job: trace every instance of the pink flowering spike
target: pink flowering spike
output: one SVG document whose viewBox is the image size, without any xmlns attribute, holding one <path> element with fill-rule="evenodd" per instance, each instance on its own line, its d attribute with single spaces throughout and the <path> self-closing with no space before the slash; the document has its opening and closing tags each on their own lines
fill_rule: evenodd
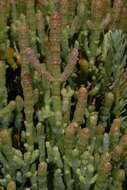
<svg viewBox="0 0 127 190">
<path fill-rule="evenodd" d="M 124 3 L 123 0 L 114 0 L 113 8 L 114 7 L 115 8 L 119 8 L 120 9 L 124 7 Z"/>
<path fill-rule="evenodd" d="M 29 45 L 29 39 L 28 35 L 29 31 L 27 25 L 26 26 L 25 16 L 23 15 L 21 15 L 21 18 L 20 25 L 18 29 L 19 35 L 19 43 L 20 51 L 24 52 L 25 50 Z"/>
<path fill-rule="evenodd" d="M 78 60 L 78 53 L 79 55 L 78 50 L 79 49 L 73 48 L 69 56 L 68 64 L 67 65 L 64 70 L 64 71 L 61 76 L 60 78 L 62 81 L 66 81 L 68 78 L 73 72 L 76 64 Z"/>
<path fill-rule="evenodd" d="M 38 72 L 41 76 L 46 78 L 47 80 L 51 82 L 52 81 L 54 80 L 53 76 L 46 70 L 42 64 L 40 64 L 40 63 L 36 56 L 31 48 L 27 48 L 27 53 L 28 59 L 30 63 Z"/>
</svg>

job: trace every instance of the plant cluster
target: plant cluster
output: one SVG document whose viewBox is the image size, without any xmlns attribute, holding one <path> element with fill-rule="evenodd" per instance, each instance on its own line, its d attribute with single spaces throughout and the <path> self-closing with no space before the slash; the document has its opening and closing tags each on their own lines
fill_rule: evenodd
<svg viewBox="0 0 127 190">
<path fill-rule="evenodd" d="M 126 38 L 127 26 L 126 22 L 127 12 L 126 1 L 122 0 L 11 0 L 0 0 L 0 190 L 103 190 L 126 190 L 127 161 L 127 36 Z"/>
</svg>

